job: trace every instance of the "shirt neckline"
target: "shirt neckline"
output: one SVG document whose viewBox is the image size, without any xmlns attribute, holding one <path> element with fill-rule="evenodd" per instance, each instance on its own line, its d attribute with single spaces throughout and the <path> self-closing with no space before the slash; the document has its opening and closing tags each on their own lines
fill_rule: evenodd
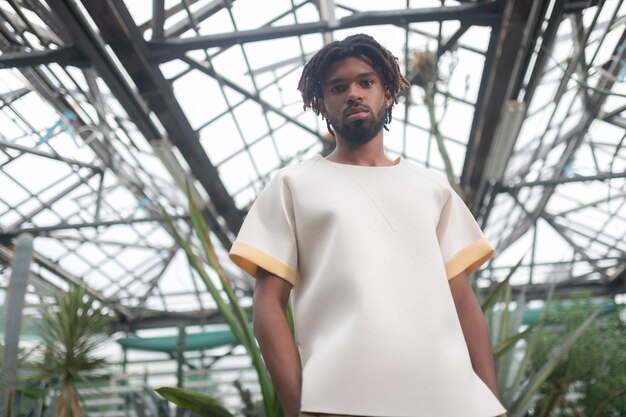
<svg viewBox="0 0 626 417">
<path fill-rule="evenodd" d="M 353 167 L 359 169 L 390 169 L 395 168 L 401 165 L 404 159 L 400 156 L 397 157 L 392 165 L 377 166 L 361 165 L 343 163 L 331 161 L 319 154 L 316 154 L 317 158 L 322 160 L 327 163 L 333 165 L 345 167 Z"/>
</svg>

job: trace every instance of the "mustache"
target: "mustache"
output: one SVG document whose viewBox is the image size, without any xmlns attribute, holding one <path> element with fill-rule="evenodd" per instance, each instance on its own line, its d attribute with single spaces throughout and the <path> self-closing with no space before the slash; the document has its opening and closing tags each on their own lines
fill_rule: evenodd
<svg viewBox="0 0 626 417">
<path fill-rule="evenodd" d="M 343 115 L 346 116 L 352 112 L 355 110 L 353 109 L 361 109 L 367 111 L 371 113 L 371 110 L 369 106 L 361 104 L 357 104 L 349 107 L 344 110 Z"/>
</svg>

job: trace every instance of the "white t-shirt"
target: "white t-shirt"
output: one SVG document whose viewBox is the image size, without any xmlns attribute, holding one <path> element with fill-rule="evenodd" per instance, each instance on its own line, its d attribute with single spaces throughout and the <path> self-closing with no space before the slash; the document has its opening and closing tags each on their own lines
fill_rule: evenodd
<svg viewBox="0 0 626 417">
<path fill-rule="evenodd" d="M 473 370 L 447 279 L 454 277 L 466 269 L 472 273 L 492 255 L 493 251 L 469 210 L 444 177 L 400 158 L 391 166 L 372 167 L 335 163 L 318 156 L 279 170 L 253 204 L 230 252 L 231 259 L 254 277 L 258 265 L 293 284 L 293 303 L 296 341 L 302 360 L 302 411 L 362 416 L 427 417 L 493 417 L 507 411 Z"/>
</svg>

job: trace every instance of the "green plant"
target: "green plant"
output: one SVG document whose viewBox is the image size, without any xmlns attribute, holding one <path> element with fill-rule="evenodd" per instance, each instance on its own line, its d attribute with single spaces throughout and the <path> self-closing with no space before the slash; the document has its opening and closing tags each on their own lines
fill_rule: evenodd
<svg viewBox="0 0 626 417">
<path fill-rule="evenodd" d="M 16 416 L 38 416 L 42 415 L 45 408 L 45 400 L 49 393 L 48 387 L 45 383 L 37 381 L 19 381 L 15 391 L 15 404 L 11 411 L 11 415 Z"/>
<path fill-rule="evenodd" d="M 58 391 L 55 408 L 55 417 L 80 417 L 84 415 L 76 385 L 77 381 L 84 380 L 89 376 L 95 376 L 106 364 L 106 359 L 96 356 L 94 352 L 105 336 L 110 320 L 102 305 L 82 287 L 74 287 L 69 292 L 56 294 L 53 305 L 40 307 L 41 318 L 40 333 L 43 340 L 43 356 L 32 365 L 36 370 L 38 379 L 49 381 Z"/>
<path fill-rule="evenodd" d="M 12 267 L 12 271 L 6 296 L 5 317 L 5 342 L 3 352 L 2 374 L 0 376 L 0 416 L 8 415 L 11 403 L 11 399 L 17 383 L 18 349 L 22 319 L 22 314 L 25 301 L 25 296 L 33 250 L 33 237 L 28 234 L 22 234 L 17 238 L 15 256 Z"/>
<path fill-rule="evenodd" d="M 203 251 L 204 257 L 210 268 L 218 274 L 220 284 L 219 288 L 212 280 L 205 268 L 201 257 L 195 253 L 190 244 L 177 229 L 171 216 L 162 208 L 163 214 L 175 238 L 184 250 L 191 266 L 198 273 L 217 305 L 219 311 L 238 341 L 246 350 L 256 371 L 261 388 L 263 403 L 264 415 L 271 417 L 282 417 L 283 413 L 276 393 L 264 363 L 252 329 L 247 311 L 241 307 L 229 280 L 219 262 L 212 243 L 209 229 L 200 209 L 194 200 L 188 186 L 186 192 L 189 203 L 189 211 L 192 222 L 193 229 Z M 177 405 L 185 407 L 185 397 L 191 402 L 195 397 L 193 391 L 179 389 L 177 393 L 180 399 Z M 289 309 L 287 317 L 293 331 L 293 317 Z M 226 296 L 224 299 L 223 292 Z"/>
<path fill-rule="evenodd" d="M 601 301 L 605 312 L 589 329 L 586 334 L 559 363 L 539 392 L 540 398 L 531 414 L 533 416 L 576 416 L 593 417 L 626 415 L 626 331 L 617 311 L 605 307 L 612 307 L 603 300 L 594 300 L 586 293 L 565 302 L 558 302 L 555 309 L 549 313 L 547 317 L 551 326 L 550 330 L 543 333 L 531 358 L 530 369 L 537 369 L 545 362 L 549 353 L 559 342 L 563 334 L 580 325 L 597 306 L 593 301 Z"/>
<path fill-rule="evenodd" d="M 193 391 L 180 388 L 170 387 L 164 387 L 156 389 L 156 390 L 162 397 L 180 407 L 188 409 L 199 416 L 204 417 L 232 417 L 234 416 L 216 400 L 206 395 Z"/>
<path fill-rule="evenodd" d="M 531 358 L 538 346 L 545 332 L 545 323 L 554 288 L 553 284 L 544 303 L 541 318 L 534 324 L 521 331 L 524 311 L 527 305 L 525 292 L 521 291 L 515 302 L 515 306 L 511 308 L 511 292 L 510 279 L 521 263 L 523 258 L 509 272 L 506 278 L 498 284 L 490 294 L 485 297 L 479 294 L 479 299 L 484 299 L 481 304 L 491 332 L 498 384 L 501 400 L 507 411 L 508 417 L 523 417 L 535 403 L 542 387 L 555 372 L 560 362 L 565 358 L 581 337 L 590 327 L 602 310 L 594 309 L 576 326 L 560 336 L 558 342 L 551 346 L 540 365 L 536 362 L 537 366 L 531 367 Z M 515 347 L 519 341 L 524 341 L 524 351 L 521 358 L 516 357 Z M 501 308 L 494 309 L 499 302 Z"/>
<path fill-rule="evenodd" d="M 30 356 L 37 350 L 37 346 L 28 350 L 21 348 L 18 351 L 17 365 L 18 364 L 16 384 L 11 391 L 10 407 L 7 407 L 6 412 L 3 416 L 41 416 L 45 406 L 45 400 L 49 392 L 48 385 L 44 382 L 28 379 L 28 374 L 30 363 Z M 4 351 L 4 347 L 0 343 L 0 357 L 3 357 Z M 0 375 L 2 375 L 2 367 L 0 363 Z"/>
</svg>

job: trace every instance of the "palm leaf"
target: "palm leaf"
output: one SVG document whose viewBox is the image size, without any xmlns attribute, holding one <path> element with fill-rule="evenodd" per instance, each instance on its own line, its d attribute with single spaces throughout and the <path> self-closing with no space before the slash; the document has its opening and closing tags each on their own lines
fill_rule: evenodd
<svg viewBox="0 0 626 417">
<path fill-rule="evenodd" d="M 547 315 L 549 305 L 553 295 L 555 286 L 555 282 L 552 282 L 545 300 L 541 315 L 533 331 L 532 331 L 525 350 L 523 359 L 518 366 L 514 380 L 512 384 L 503 394 L 503 401 L 507 404 L 511 403 L 516 395 L 517 397 L 521 386 L 523 377 L 526 375 L 526 370 L 530 361 L 531 356 L 539 341 Z"/>
<path fill-rule="evenodd" d="M 508 339 L 509 331 L 509 317 L 510 313 L 509 309 L 510 305 L 511 288 L 507 281 L 505 296 L 505 300 L 502 312 L 502 316 L 500 322 L 500 328 L 499 332 L 498 343 L 502 343 Z M 503 386 L 506 382 L 507 372 L 509 368 L 509 364 L 507 356 L 502 355 L 496 360 L 497 380 Z M 500 391 L 503 388 L 499 387 Z"/>
<path fill-rule="evenodd" d="M 248 315 L 240 305 L 228 278 L 220 264 L 210 237 L 210 231 L 198 206 L 192 197 L 190 188 L 188 183 L 186 191 L 189 204 L 189 211 L 194 231 L 199 241 L 205 257 L 209 265 L 218 275 L 223 291 L 226 295 L 228 302 L 224 299 L 220 290 L 208 275 L 200 258 L 192 249 L 190 244 L 182 236 L 176 228 L 171 217 L 162 206 L 161 210 L 175 238 L 184 250 L 191 266 L 199 275 L 218 306 L 218 309 L 240 343 L 247 351 L 258 376 L 263 396 L 263 402 L 266 416 L 278 416 L 283 415 L 277 403 L 275 391 L 254 336 Z"/>
<path fill-rule="evenodd" d="M 534 323 L 527 328 L 523 331 L 518 333 L 513 336 L 506 339 L 497 344 L 493 349 L 494 360 L 496 359 L 506 352 L 511 348 L 520 340 L 524 338 L 531 333 L 534 328 L 538 323 Z"/>
<path fill-rule="evenodd" d="M 246 338 L 241 327 L 235 317 L 231 308 L 223 299 L 219 291 L 206 272 L 199 257 L 195 254 L 190 245 L 177 229 L 172 218 L 165 209 L 161 207 L 162 213 L 177 242 L 181 245 L 187 257 L 190 264 L 202 279 L 217 305 L 218 309 L 226 322 L 230 327 L 238 341 L 242 344 L 245 344 Z"/>
<path fill-rule="evenodd" d="M 154 390 L 165 399 L 175 404 L 180 407 L 187 409 L 200 416 L 205 417 L 235 417 L 215 399 L 206 395 L 193 391 L 181 388 L 169 387 L 162 387 Z"/>
<path fill-rule="evenodd" d="M 602 306 L 593 312 L 560 346 L 553 350 L 548 360 L 543 366 L 529 381 L 521 392 L 519 396 L 509 410 L 509 417 L 522 417 L 527 411 L 532 404 L 531 400 L 543 383 L 547 380 L 550 375 L 576 342 L 590 326 L 602 310 Z"/>
<path fill-rule="evenodd" d="M 189 210 L 196 235 L 200 241 L 202 247 L 206 257 L 213 269 L 217 272 L 232 309 L 242 331 L 244 339 L 242 343 L 248 352 L 257 373 L 264 399 L 267 398 L 264 402 L 265 411 L 269 415 L 271 406 L 269 402 L 274 393 L 274 388 L 266 368 L 263 361 L 252 330 L 248 316 L 241 306 L 232 288 L 229 280 L 220 264 L 211 241 L 209 229 L 199 208 L 191 195 L 191 189 L 188 183 L 186 192 L 189 204 Z"/>
<path fill-rule="evenodd" d="M 498 381 L 500 382 L 500 393 L 506 394 L 506 387 L 509 380 L 513 373 L 514 362 L 515 358 L 515 350 L 513 349 L 518 341 L 528 335 L 534 326 L 532 326 L 521 332 L 519 330 L 523 323 L 524 313 L 526 306 L 526 290 L 524 287 L 516 299 L 515 304 L 515 308 L 508 316 L 508 328 L 506 332 L 500 335 L 501 337 L 497 347 L 494 351 L 494 357 L 499 363 L 499 367 L 500 373 Z M 508 307 L 509 301 L 507 297 L 506 305 L 507 314 L 510 310 Z M 510 292 L 510 284 L 507 287 L 507 296 Z"/>
<path fill-rule="evenodd" d="M 510 279 L 521 264 L 526 255 L 523 255 L 517 263 L 509 272 L 504 280 L 499 283 L 496 287 L 487 297 L 482 304 L 481 307 L 484 314 L 488 314 L 496 303 L 498 302 L 502 293 L 505 289 Z"/>
<path fill-rule="evenodd" d="M 105 336 L 110 319 L 105 312 L 106 307 L 100 303 L 83 287 L 73 287 L 69 292 L 54 294 L 54 302 L 52 306 L 45 305 L 39 308 L 41 320 L 38 324 L 40 334 L 43 340 L 44 349 L 43 358 L 32 365 L 37 371 L 36 380 L 54 381 L 58 385 L 59 389 L 54 408 L 56 416 L 80 416 L 84 414 L 80 404 L 80 397 L 75 385 L 75 381 L 88 375 L 93 376 L 97 370 L 102 368 L 106 363 L 105 359 L 94 355 Z"/>
</svg>

